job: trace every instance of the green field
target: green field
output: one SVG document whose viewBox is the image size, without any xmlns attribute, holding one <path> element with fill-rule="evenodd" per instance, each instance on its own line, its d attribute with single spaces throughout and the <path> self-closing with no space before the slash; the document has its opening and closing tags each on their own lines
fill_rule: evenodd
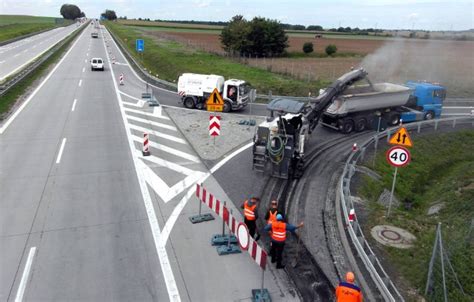
<svg viewBox="0 0 474 302">
<path fill-rule="evenodd" d="M 71 24 L 71 21 L 57 18 L 63 22 L 61 25 L 56 23 L 56 18 L 52 17 L 42 17 L 19 15 L 0 15 L 0 42 L 6 41 L 17 37 L 41 31 L 54 28 L 60 26 Z"/>
<path fill-rule="evenodd" d="M 287 76 L 276 74 L 266 70 L 252 67 L 239 63 L 227 58 L 202 51 L 187 48 L 186 46 L 173 41 L 167 41 L 161 40 L 158 42 L 157 38 L 148 36 L 142 31 L 128 26 L 124 26 L 114 22 L 105 22 L 106 26 L 123 41 L 126 41 L 126 45 L 128 49 L 141 63 L 145 67 L 154 74 L 158 74 L 160 78 L 172 82 L 176 82 L 179 75 L 186 72 L 210 74 L 210 73 L 222 75 L 226 78 L 235 78 L 244 79 L 247 81 L 260 92 L 265 93 L 271 90 L 274 95 L 301 95 L 306 96 L 309 91 L 318 91 L 320 88 L 325 87 L 330 83 L 323 81 L 299 81 Z M 142 60 L 135 52 L 135 40 L 142 37 L 145 41 L 145 52 Z"/>
<path fill-rule="evenodd" d="M 474 206 L 474 131 L 470 130 L 447 134 L 429 135 L 414 139 L 414 146 L 411 151 L 412 161 L 407 167 L 399 168 L 395 193 L 397 198 L 405 205 L 393 210 L 389 219 L 385 218 L 385 209 L 376 201 L 384 188 L 390 190 L 394 170 L 386 161 L 384 151 L 378 154 L 374 171 L 383 177 L 380 182 L 366 176 L 358 192 L 369 201 L 367 208 L 369 215 L 364 223 L 365 233 L 370 234 L 371 227 L 381 224 L 389 224 L 406 229 L 417 237 L 414 248 L 405 250 L 375 245 L 383 250 L 384 263 L 390 267 L 389 271 L 395 271 L 399 277 L 399 284 L 408 284 L 407 288 L 415 288 L 418 294 L 424 293 L 430 259 L 435 237 L 435 229 L 438 222 L 442 223 L 443 244 L 466 295 L 465 297 L 455 284 L 453 274 L 447 270 L 447 285 L 449 290 L 448 301 L 474 301 L 474 286 L 472 282 L 472 272 L 474 268 L 474 248 L 472 223 Z M 445 205 L 438 214 L 428 216 L 427 211 L 432 205 L 441 203 Z M 439 262 L 435 282 L 439 295 L 441 291 L 440 265 Z M 428 301 L 442 301 L 437 297 L 428 297 Z"/>
</svg>

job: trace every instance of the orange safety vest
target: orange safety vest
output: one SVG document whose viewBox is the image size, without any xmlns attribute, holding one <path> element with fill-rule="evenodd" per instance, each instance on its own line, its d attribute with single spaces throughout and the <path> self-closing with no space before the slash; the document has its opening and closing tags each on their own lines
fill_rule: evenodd
<svg viewBox="0 0 474 302">
<path fill-rule="evenodd" d="M 276 209 L 275 208 L 273 212 L 271 211 L 274 209 L 270 209 L 272 210 L 269 210 L 269 217 L 267 223 L 268 224 L 272 223 L 277 221 L 277 218 L 276 217 L 278 213 L 278 210 Z"/>
<path fill-rule="evenodd" d="M 271 236 L 272 240 L 280 242 L 285 242 L 286 238 L 286 223 L 279 221 L 276 221 L 272 222 L 272 231 Z"/>
<path fill-rule="evenodd" d="M 337 288 L 336 289 L 336 302 L 362 302 L 362 296 L 361 291 L 359 287 L 351 283 L 345 282 L 341 282 Z"/>
<path fill-rule="evenodd" d="M 255 212 L 256 206 L 256 204 L 252 205 L 254 206 L 249 206 L 248 203 L 247 199 L 244 203 L 244 215 L 247 220 L 256 220 Z"/>
</svg>

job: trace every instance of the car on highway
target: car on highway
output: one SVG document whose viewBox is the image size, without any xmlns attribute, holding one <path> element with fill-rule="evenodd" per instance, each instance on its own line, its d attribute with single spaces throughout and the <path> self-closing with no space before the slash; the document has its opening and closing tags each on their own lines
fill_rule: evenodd
<svg viewBox="0 0 474 302">
<path fill-rule="evenodd" d="M 98 70 L 104 71 L 104 62 L 102 58 L 92 58 L 91 61 L 91 71 Z"/>
<path fill-rule="evenodd" d="M 98 33 L 96 32 L 92 32 L 91 35 L 92 38 L 98 38 Z"/>
</svg>

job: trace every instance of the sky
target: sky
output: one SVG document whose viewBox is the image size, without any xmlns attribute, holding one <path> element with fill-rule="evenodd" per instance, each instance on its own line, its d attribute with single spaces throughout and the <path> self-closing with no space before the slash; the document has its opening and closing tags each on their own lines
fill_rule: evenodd
<svg viewBox="0 0 474 302">
<path fill-rule="evenodd" d="M 350 27 L 388 29 L 458 30 L 474 29 L 474 0 L 285 0 L 175 0 L 171 1 L 157 0 L 104 0 L 100 1 L 84 0 L 38 0 L 34 1 L 14 0 L 0 0 L 0 14 L 19 14 L 43 16 L 55 16 L 60 17 L 59 10 L 63 3 L 76 4 L 89 17 L 97 17 L 107 9 L 114 10 L 118 16 L 126 16 L 130 19 L 135 18 L 145 18 L 167 20 L 226 21 L 239 14 L 248 19 L 258 16 L 277 20 L 283 23 L 307 25 L 321 25 L 325 28 Z"/>
</svg>

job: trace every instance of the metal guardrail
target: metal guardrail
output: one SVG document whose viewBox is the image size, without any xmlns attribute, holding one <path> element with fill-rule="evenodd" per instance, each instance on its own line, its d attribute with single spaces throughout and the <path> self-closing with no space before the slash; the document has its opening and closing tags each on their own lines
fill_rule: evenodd
<svg viewBox="0 0 474 302">
<path fill-rule="evenodd" d="M 382 265 L 370 247 L 363 233 L 360 225 L 356 218 L 353 222 L 349 222 L 349 213 L 348 209 L 354 209 L 354 205 L 350 193 L 350 185 L 351 179 L 355 172 L 356 166 L 358 161 L 363 158 L 368 147 L 372 144 L 376 145 L 381 138 L 386 137 L 388 141 L 392 133 L 397 132 L 398 126 L 376 134 L 361 145 L 359 151 L 351 153 L 345 164 L 339 187 L 341 204 L 345 223 L 353 245 L 356 249 L 357 253 L 385 301 L 405 301 L 404 299 L 384 269 Z M 431 125 L 436 132 L 440 126 L 454 128 L 462 122 L 470 122 L 474 129 L 474 116 L 466 116 L 451 118 L 430 120 L 407 124 L 403 125 L 408 129 L 416 129 L 419 134 L 424 126 Z"/>
<path fill-rule="evenodd" d="M 7 93 L 9 90 L 38 68 L 40 66 L 54 54 L 60 48 L 65 44 L 69 37 L 67 35 L 64 39 L 58 42 L 46 52 L 40 56 L 40 57 L 12 76 L 4 83 L 0 87 L 0 97 Z M 84 28 L 79 27 L 79 32 L 84 29 Z M 70 34 L 77 34 L 78 32 L 74 31 Z"/>
</svg>

